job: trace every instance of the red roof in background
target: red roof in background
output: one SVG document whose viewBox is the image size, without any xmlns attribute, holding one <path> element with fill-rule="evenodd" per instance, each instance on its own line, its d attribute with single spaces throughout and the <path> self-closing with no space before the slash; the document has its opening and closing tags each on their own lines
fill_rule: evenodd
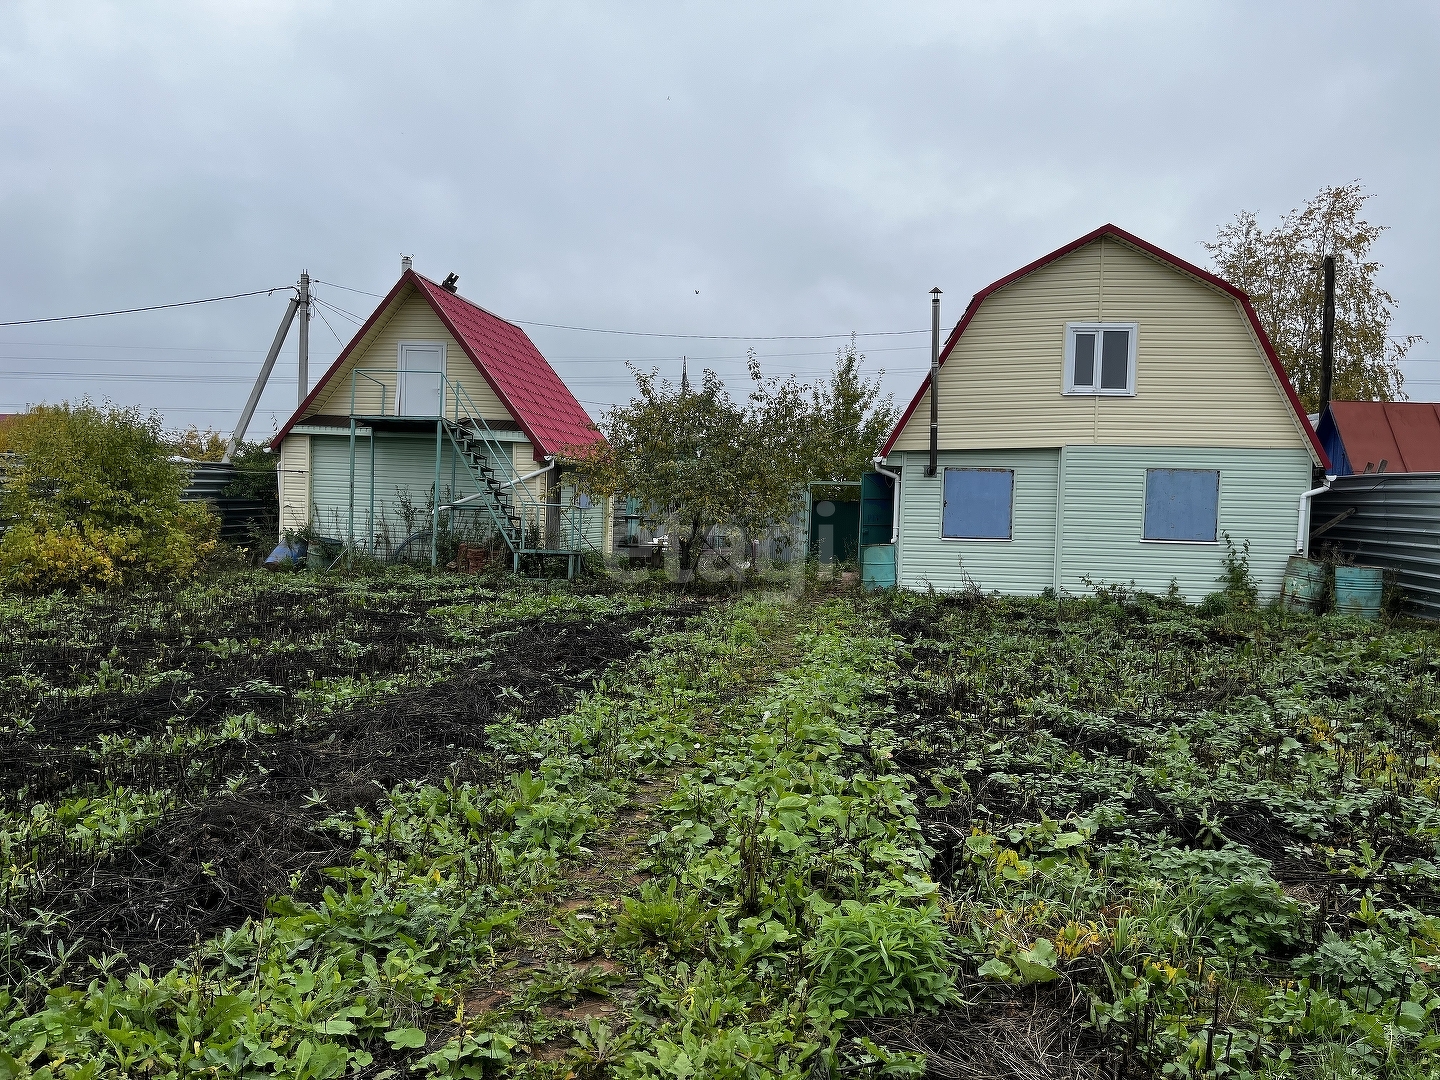
<svg viewBox="0 0 1440 1080">
<path fill-rule="evenodd" d="M 1367 464 L 1377 467 L 1382 460 L 1386 462 L 1386 472 L 1440 472 L 1440 404 L 1415 402 L 1331 401 L 1328 407 L 1352 468 L 1357 472 L 1364 472 Z"/>
<path fill-rule="evenodd" d="M 276 447 L 295 424 L 306 415 L 324 385 L 335 375 L 384 312 L 390 309 L 407 285 L 425 298 L 541 455 L 550 456 L 567 447 L 589 445 L 603 440 L 588 414 L 522 329 L 412 271 L 407 269 L 271 443 Z"/>
<path fill-rule="evenodd" d="M 942 348 L 939 361 L 943 365 L 983 301 L 996 291 L 1103 237 L 1109 236 L 1148 254 L 1230 295 L 1239 302 L 1318 460 L 1328 469 L 1330 462 L 1246 294 L 1241 290 L 1213 274 L 1189 263 L 1112 224 L 1106 224 L 992 283 L 977 292 Z M 922 399 L 928 384 L 928 375 L 922 382 L 911 402 L 891 432 L 880 453 L 881 457 L 887 456 Z"/>
</svg>

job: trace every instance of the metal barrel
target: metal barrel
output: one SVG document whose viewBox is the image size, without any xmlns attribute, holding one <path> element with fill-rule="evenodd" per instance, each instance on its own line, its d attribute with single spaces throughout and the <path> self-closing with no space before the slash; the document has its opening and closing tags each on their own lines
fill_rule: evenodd
<svg viewBox="0 0 1440 1080">
<path fill-rule="evenodd" d="M 1378 567 L 1336 565 L 1335 570 L 1335 606 L 1338 613 L 1372 619 L 1377 618 L 1381 613 L 1384 583 L 1384 570 Z"/>
<path fill-rule="evenodd" d="M 1324 563 L 1297 555 L 1289 557 L 1282 584 L 1282 602 L 1287 610 L 1295 612 L 1314 612 L 1324 594 L 1326 584 L 1326 567 Z"/>
<path fill-rule="evenodd" d="M 867 590 L 887 589 L 896 586 L 895 546 L 891 544 L 873 544 L 862 547 L 861 552 L 862 585 Z"/>
</svg>

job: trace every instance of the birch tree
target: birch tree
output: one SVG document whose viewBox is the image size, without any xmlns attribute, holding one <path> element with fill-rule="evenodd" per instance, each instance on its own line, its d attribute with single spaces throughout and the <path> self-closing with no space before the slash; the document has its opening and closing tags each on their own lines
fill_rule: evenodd
<svg viewBox="0 0 1440 1080">
<path fill-rule="evenodd" d="M 1415 335 L 1391 337 L 1396 301 L 1377 281 L 1381 264 L 1373 258 L 1372 248 L 1386 228 L 1363 218 L 1364 203 L 1371 197 L 1357 180 L 1344 185 L 1324 187 L 1302 207 L 1288 213 L 1270 230 L 1262 227 L 1255 212 L 1241 211 L 1233 221 L 1220 227 L 1214 242 L 1204 244 L 1220 277 L 1247 292 L 1288 376 L 1308 411 L 1319 409 L 1324 255 L 1336 256 L 1336 294 L 1332 398 L 1343 400 L 1391 400 L 1404 397 L 1398 363 L 1421 338 Z"/>
</svg>

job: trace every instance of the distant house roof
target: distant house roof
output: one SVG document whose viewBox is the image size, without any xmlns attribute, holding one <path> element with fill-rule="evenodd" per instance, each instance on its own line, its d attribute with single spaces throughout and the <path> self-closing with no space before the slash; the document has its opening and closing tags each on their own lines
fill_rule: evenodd
<svg viewBox="0 0 1440 1080">
<path fill-rule="evenodd" d="M 1386 473 L 1422 472 L 1440 472 L 1440 404 L 1416 402 L 1386 402 L 1332 401 L 1322 414 L 1318 426 L 1318 434 L 1337 475 L 1380 471 L 1382 467 Z"/>
<path fill-rule="evenodd" d="M 1140 251 L 1232 297 L 1238 302 L 1274 372 L 1275 377 L 1296 417 L 1299 426 L 1322 464 L 1327 464 L 1321 444 L 1247 296 L 1243 291 L 1211 273 L 1163 250 L 1139 237 L 1111 224 L 1106 224 L 986 286 L 974 295 L 963 315 L 943 345 L 939 360 L 942 366 L 982 304 L 991 294 L 1099 239 L 1109 237 Z M 887 456 L 924 396 L 928 386 L 928 375 L 921 383 L 909 405 L 893 428 L 881 451 L 881 456 Z"/>
<path fill-rule="evenodd" d="M 541 455 L 553 455 L 564 448 L 592 445 L 602 438 L 586 411 L 522 329 L 408 268 L 271 443 L 275 447 L 306 414 L 324 386 L 360 345 L 380 318 L 414 293 L 425 299 Z"/>
</svg>

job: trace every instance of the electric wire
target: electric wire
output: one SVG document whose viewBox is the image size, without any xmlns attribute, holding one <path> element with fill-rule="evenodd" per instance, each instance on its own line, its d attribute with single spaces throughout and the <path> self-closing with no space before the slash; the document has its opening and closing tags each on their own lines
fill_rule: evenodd
<svg viewBox="0 0 1440 1080">
<path fill-rule="evenodd" d="M 363 324 L 365 318 L 340 307 L 332 302 L 314 297 L 311 298 L 334 312 L 347 318 L 359 324 Z"/>
<path fill-rule="evenodd" d="M 773 340 L 830 340 L 857 337 L 861 338 L 899 336 L 930 333 L 930 328 L 911 330 L 876 332 L 854 332 L 819 334 L 777 335 L 735 335 L 685 334 L 635 331 L 588 327 L 520 319 L 506 319 L 517 325 L 633 337 L 696 340 L 725 340 L 748 341 Z M 383 298 L 382 294 L 370 292 L 332 282 L 315 279 L 318 283 L 371 297 Z"/>
<path fill-rule="evenodd" d="M 259 295 L 270 295 L 277 291 L 295 287 L 290 285 L 283 285 L 272 288 L 180 302 L 63 316 L 0 322 L 0 327 L 17 326 L 71 321 L 200 305 Z"/>
<path fill-rule="evenodd" d="M 316 312 L 320 317 L 322 321 L 327 327 L 343 349 L 344 343 L 325 317 L 324 312 L 317 305 Z M 312 300 L 319 302 L 312 294 Z"/>
<path fill-rule="evenodd" d="M 315 283 L 337 288 L 350 292 L 383 299 L 384 295 L 363 290 L 316 278 L 311 280 Z"/>
</svg>

